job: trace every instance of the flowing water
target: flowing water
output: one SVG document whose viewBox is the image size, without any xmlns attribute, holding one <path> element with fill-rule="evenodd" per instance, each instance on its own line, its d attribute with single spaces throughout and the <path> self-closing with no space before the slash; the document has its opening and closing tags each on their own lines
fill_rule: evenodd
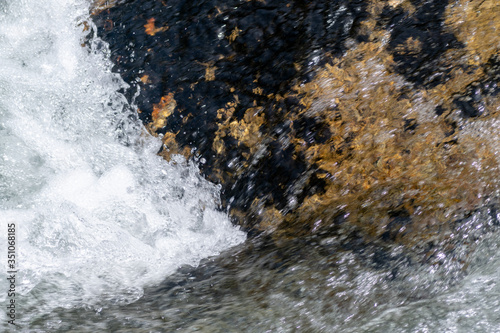
<svg viewBox="0 0 500 333">
<path fill-rule="evenodd" d="M 496 212 L 489 209 L 479 210 L 462 223 L 462 239 L 457 240 L 455 253 L 469 253 L 467 266 L 456 264 L 453 256 L 443 253 L 438 264 L 411 264 L 394 247 L 387 256 L 370 246 L 338 251 L 342 237 L 296 239 L 279 244 L 241 244 L 247 236 L 229 223 L 228 216 L 218 210 L 219 188 L 201 178 L 196 167 L 180 158 L 168 164 L 156 155 L 161 143 L 146 134 L 122 92 L 128 88 L 118 75 L 112 73 L 106 45 L 92 34 L 92 24 L 88 18 L 89 4 L 82 0 L 25 0 L 14 2 L 0 0 L 0 229 L 1 267 L 7 272 L 7 224 L 16 224 L 16 297 L 18 330 L 29 332 L 96 332 L 100 331 L 147 332 L 192 331 L 217 332 L 500 332 L 500 259 Z M 10 299 L 7 294 L 10 282 L 4 276 L 0 281 L 0 302 L 5 308 Z M 4 310 L 0 312 L 0 326 L 5 331 L 14 331 Z M 220 257 L 206 261 L 196 268 L 201 259 L 222 253 Z"/>
<path fill-rule="evenodd" d="M 16 281 L 16 301 L 18 305 L 18 323 L 25 325 L 41 314 L 49 312 L 56 307 L 68 308 L 105 302 L 127 303 L 141 297 L 145 285 L 159 281 L 182 264 L 197 264 L 200 259 L 244 241 L 246 235 L 231 224 L 227 216 L 217 210 L 218 188 L 199 177 L 196 167 L 181 160 L 168 164 L 156 155 L 161 142 L 145 135 L 126 100 L 118 91 L 126 88 L 120 77 L 110 71 L 111 65 L 106 59 L 106 49 L 94 39 L 89 48 L 82 46 L 89 4 L 81 1 L 0 1 L 0 217 L 2 232 L 0 247 L 2 253 L 7 253 L 7 224 L 16 223 L 18 275 Z M 3 274 L 0 284 L 0 290 L 8 290 L 8 282 Z M 6 304 L 7 292 L 0 292 L 0 303 Z M 1 311 L 2 326 L 7 321 L 5 313 Z M 2 254 L 2 269 L 8 263 Z"/>
</svg>

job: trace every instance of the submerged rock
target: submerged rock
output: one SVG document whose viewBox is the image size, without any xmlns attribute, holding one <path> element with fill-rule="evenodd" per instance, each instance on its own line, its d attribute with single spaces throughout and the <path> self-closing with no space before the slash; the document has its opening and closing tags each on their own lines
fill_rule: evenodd
<svg viewBox="0 0 500 333">
<path fill-rule="evenodd" d="M 140 117 L 151 134 L 162 137 L 164 145 L 159 154 L 169 160 L 174 153 L 198 160 L 204 176 L 223 187 L 223 205 L 237 222 L 253 235 L 265 232 L 278 239 L 315 234 L 327 234 L 333 227 L 360 234 L 364 243 L 402 244 L 427 259 L 453 243 L 462 230 L 460 223 L 483 207 L 497 207 L 499 188 L 499 137 L 500 7 L 494 0 L 452 1 L 430 0 L 359 1 L 201 0 L 189 2 L 173 0 L 155 1 L 131 1 L 98 4 L 94 13 L 99 35 L 109 44 L 116 71 L 141 93 L 136 96 L 134 88 L 127 92 L 138 108 Z"/>
</svg>

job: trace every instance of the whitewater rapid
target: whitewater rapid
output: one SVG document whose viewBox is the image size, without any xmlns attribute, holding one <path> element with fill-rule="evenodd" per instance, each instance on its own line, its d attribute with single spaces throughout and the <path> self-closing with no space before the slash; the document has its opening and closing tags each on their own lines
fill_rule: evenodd
<svg viewBox="0 0 500 333">
<path fill-rule="evenodd" d="M 136 117 L 134 107 L 129 104 L 121 92 L 129 88 L 111 69 L 106 45 L 93 36 L 94 30 L 89 19 L 89 3 L 81 0 L 0 1 L 0 253 L 7 253 L 7 224 L 16 223 L 17 267 L 16 301 L 19 305 L 20 322 L 27 322 L 58 307 L 65 308 L 91 306 L 98 307 L 102 302 L 129 303 L 141 297 L 144 286 L 158 283 L 182 264 L 196 265 L 200 260 L 244 241 L 246 235 L 231 224 L 226 214 L 218 210 L 219 188 L 203 179 L 195 165 L 180 157 L 169 164 L 156 155 L 162 141 L 148 135 Z M 4 277 L 0 281 L 0 303 L 7 301 L 8 281 Z M 0 311 L 2 325 L 6 322 L 5 313 Z M 2 268 L 7 266 L 6 256 L 2 255 Z M 88 46 L 82 45 L 89 38 Z"/>
</svg>

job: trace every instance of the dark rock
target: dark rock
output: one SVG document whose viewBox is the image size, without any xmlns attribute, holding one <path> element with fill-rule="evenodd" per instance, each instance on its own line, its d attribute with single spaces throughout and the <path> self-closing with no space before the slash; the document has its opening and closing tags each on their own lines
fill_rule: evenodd
<svg viewBox="0 0 500 333">
<path fill-rule="evenodd" d="M 197 0 L 193 2 L 128 0 L 94 14 L 99 35 L 110 44 L 115 69 L 128 82 L 142 90 L 135 100 L 142 120 L 152 134 L 161 136 L 164 144 L 159 154 L 168 159 L 173 153 L 204 160 L 200 167 L 206 178 L 222 185 L 222 204 L 252 237 L 267 231 L 277 238 L 327 233 L 333 225 L 352 225 L 366 242 L 377 238 L 388 244 L 403 244 L 423 255 L 430 250 L 421 246 L 429 238 L 439 239 L 434 244 L 451 241 L 443 230 L 456 230 L 456 222 L 496 198 L 496 176 L 488 171 L 496 166 L 495 147 L 487 144 L 489 135 L 473 136 L 474 121 L 497 116 L 499 108 L 498 95 L 499 65 L 497 44 L 490 42 L 499 38 L 491 24 L 498 15 L 493 1 L 474 0 L 470 6 L 457 6 L 447 1 L 427 0 L 383 1 L 240 1 Z M 468 40 L 471 30 L 478 31 L 474 40 Z M 479 160 L 482 169 L 474 167 Z"/>
<path fill-rule="evenodd" d="M 404 75 L 408 80 L 417 84 L 432 87 L 444 82 L 449 76 L 451 66 L 443 68 L 445 61 L 441 56 L 448 50 L 454 48 L 463 48 L 462 44 L 458 42 L 454 35 L 444 30 L 444 16 L 448 1 L 438 0 L 415 0 L 410 2 L 416 7 L 413 13 L 404 12 L 399 6 L 393 10 L 386 6 L 381 17 L 383 22 L 387 22 L 386 26 L 391 32 L 391 39 L 388 47 L 394 57 L 397 72 Z"/>
</svg>

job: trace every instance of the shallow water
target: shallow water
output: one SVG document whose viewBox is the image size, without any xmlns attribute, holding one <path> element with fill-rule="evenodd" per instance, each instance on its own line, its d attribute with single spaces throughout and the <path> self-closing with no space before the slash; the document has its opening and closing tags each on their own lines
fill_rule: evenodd
<svg viewBox="0 0 500 333">
<path fill-rule="evenodd" d="M 229 332 L 500 332 L 500 288 L 498 272 L 500 262 L 497 212 L 489 208 L 480 209 L 462 222 L 453 251 L 440 253 L 435 261 L 422 263 L 404 253 L 403 249 L 363 241 L 342 231 L 278 242 L 264 238 L 244 243 L 245 235 L 230 223 L 227 215 L 218 210 L 219 188 L 201 178 L 196 167 L 180 158 L 169 164 L 156 155 L 161 142 L 147 135 L 122 93 L 128 88 L 118 75 L 112 73 L 106 45 L 93 36 L 93 29 L 83 31 L 88 24 L 88 2 L 75 0 L 19 1 L 15 5 L 0 1 L 0 221 L 6 236 L 8 223 L 16 223 L 18 270 L 16 289 L 17 320 L 23 332 L 85 332 L 108 331 L 159 332 L 182 331 Z M 7 251 L 6 237 L 0 236 L 0 251 Z M 6 315 L 1 311 L 1 326 L 9 328 Z M 1 279 L 0 290 L 8 290 L 7 279 Z M 9 300 L 5 291 L 0 296 L 2 304 Z M 90 33 L 88 48 L 81 45 Z"/>
<path fill-rule="evenodd" d="M 86 308 L 67 311 L 58 308 L 33 326 L 38 328 L 51 327 L 51 331 L 63 332 L 72 330 L 91 332 L 99 330 L 141 332 L 241 332 L 497 332 L 500 324 L 498 313 L 498 296 L 500 289 L 497 270 L 500 258 L 497 252 L 499 241 L 497 236 L 492 233 L 482 238 L 467 271 L 458 272 L 450 260 L 440 265 L 418 265 L 398 256 L 399 249 L 393 249 L 392 258 L 383 263 L 374 259 L 378 256 L 384 256 L 376 246 L 370 245 L 341 251 L 332 239 L 311 238 L 290 240 L 277 245 L 265 240 L 236 247 L 215 258 L 204 260 L 198 268 L 183 266 L 159 285 L 146 288 L 143 298 L 128 305 L 110 305 L 97 309 Z M 465 223 L 470 226 L 477 226 L 473 218 Z"/>
</svg>

